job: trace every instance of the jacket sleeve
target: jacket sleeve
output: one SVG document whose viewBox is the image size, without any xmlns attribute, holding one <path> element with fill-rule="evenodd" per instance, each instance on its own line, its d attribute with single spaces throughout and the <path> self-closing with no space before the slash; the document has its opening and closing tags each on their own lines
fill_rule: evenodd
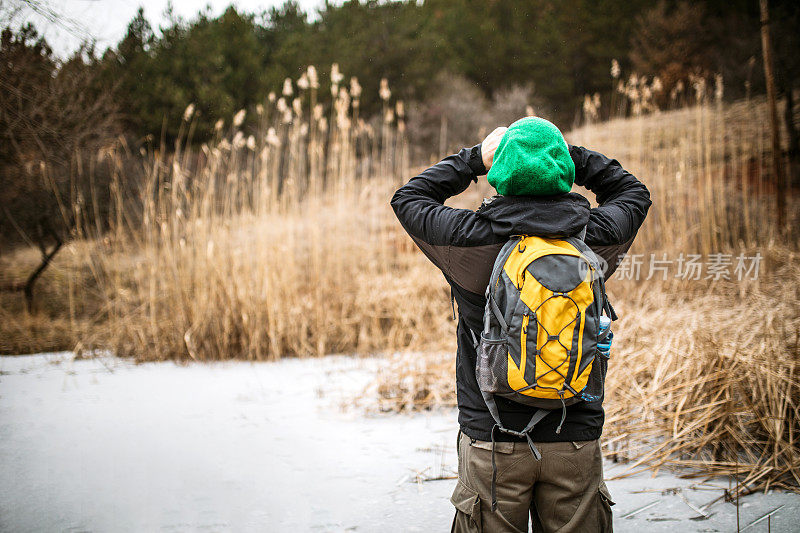
<svg viewBox="0 0 800 533">
<path fill-rule="evenodd" d="M 475 225 L 489 225 L 472 210 L 453 208 L 443 205 L 448 198 L 460 194 L 473 182 L 477 181 L 477 176 L 487 173 L 481 158 L 480 144 L 470 149 L 465 148 L 455 155 L 449 156 L 412 179 L 394 194 L 391 203 L 397 217 L 404 228 L 413 238 L 435 246 L 447 246 L 456 243 L 460 245 L 469 245 L 465 241 L 473 239 Z"/>
<path fill-rule="evenodd" d="M 619 162 L 596 152 L 577 146 L 570 146 L 570 152 L 576 167 L 575 183 L 586 188 L 595 194 L 599 206 L 591 210 L 585 240 L 587 244 L 601 246 L 620 245 L 632 240 L 645 218 L 651 203 L 649 192 L 645 185 L 624 169 Z"/>
<path fill-rule="evenodd" d="M 570 145 L 570 152 L 576 168 L 575 183 L 586 188 L 597 196 L 598 207 L 591 209 L 585 241 L 607 264 L 606 278 L 611 276 L 632 244 L 637 232 L 644 220 L 651 204 L 650 195 L 646 186 L 621 166 L 619 162 L 601 154 L 582 147 Z"/>
<path fill-rule="evenodd" d="M 480 175 L 486 174 L 481 155 L 480 144 L 470 148 L 464 148 L 457 154 L 449 156 L 412 179 L 394 194 L 391 204 L 401 224 L 424 254 L 441 270 L 449 280 L 474 293 L 483 294 L 486 286 L 484 271 L 490 271 L 495 258 L 503 243 L 495 243 L 490 221 L 470 209 L 457 209 L 443 205 L 446 199 L 461 193 Z"/>
</svg>

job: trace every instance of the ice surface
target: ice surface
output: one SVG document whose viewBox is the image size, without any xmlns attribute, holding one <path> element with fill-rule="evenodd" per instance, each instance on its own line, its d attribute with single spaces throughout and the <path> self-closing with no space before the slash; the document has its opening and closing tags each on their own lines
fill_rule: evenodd
<svg viewBox="0 0 800 533">
<path fill-rule="evenodd" d="M 456 413 L 450 410 L 414 415 L 366 415 L 363 403 L 351 404 L 373 380 L 381 360 L 340 357 L 260 363 L 233 362 L 206 364 L 151 363 L 139 365 L 112 358 L 73 361 L 70 353 L 0 358 L 0 531 L 448 531 L 454 510 L 448 500 L 455 480 L 418 482 L 414 479 L 450 474 L 455 467 Z M 652 479 L 648 473 L 608 483 L 615 500 L 616 531 L 729 531 L 736 528 L 735 506 L 721 501 L 708 508 L 709 520 L 690 520 L 699 515 L 681 498 L 698 507 L 722 494 L 720 489 L 707 484 L 691 489 L 693 482 L 662 473 Z M 799 531 L 800 495 L 776 493 L 743 497 L 739 515 L 742 526 L 783 504 L 771 518 L 771 531 Z M 656 501 L 655 505 L 626 519 L 623 515 Z M 620 472 L 620 467 L 608 465 L 608 477 Z M 766 520 L 748 531 L 766 531 Z M 716 480 L 717 487 L 727 487 L 727 480 Z"/>
</svg>

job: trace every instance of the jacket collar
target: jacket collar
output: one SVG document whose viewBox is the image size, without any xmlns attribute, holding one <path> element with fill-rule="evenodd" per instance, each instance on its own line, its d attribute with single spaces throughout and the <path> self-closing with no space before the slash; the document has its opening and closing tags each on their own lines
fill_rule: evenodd
<svg viewBox="0 0 800 533">
<path fill-rule="evenodd" d="M 514 235 L 534 235 L 554 238 L 576 235 L 586 227 L 589 221 L 590 203 L 586 198 L 576 192 L 550 196 L 495 196 L 484 200 L 476 214 L 489 220 L 496 235 L 507 237 Z"/>
</svg>

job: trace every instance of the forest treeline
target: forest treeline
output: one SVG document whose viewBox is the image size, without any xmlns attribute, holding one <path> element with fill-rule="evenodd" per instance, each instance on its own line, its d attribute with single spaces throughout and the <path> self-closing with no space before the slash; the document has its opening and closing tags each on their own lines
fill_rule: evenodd
<svg viewBox="0 0 800 533">
<path fill-rule="evenodd" d="M 662 108 L 688 91 L 688 78 L 723 76 L 727 100 L 764 92 L 758 2 L 751 0 L 658 1 L 642 0 L 439 0 L 386 2 L 355 0 L 334 4 L 327 1 L 311 14 L 292 1 L 256 14 L 230 7 L 217 16 L 203 10 L 188 20 L 167 13 L 167 23 L 156 29 L 147 21 L 156 14 L 139 10 L 119 43 L 103 51 L 87 43 L 66 60 L 60 60 L 33 26 L 16 27 L 5 22 L 0 47 L 0 204 L 0 240 L 18 240 L 22 232 L 34 241 L 59 232 L 41 213 L 60 213 L 51 188 L 73 195 L 70 201 L 89 201 L 91 191 L 65 185 L 90 161 L 81 154 L 96 154 L 112 139 L 124 138 L 133 151 L 177 138 L 187 104 L 194 104 L 192 140 L 200 142 L 210 138 L 219 119 L 230 120 L 240 109 L 251 111 L 272 94 L 280 96 L 287 77 L 295 83 L 312 64 L 321 80 L 328 83 L 332 63 L 338 63 L 346 87 L 352 75 L 360 81 L 361 116 L 368 120 L 385 104 L 379 96 L 380 80 L 387 79 L 393 99 L 407 103 L 409 141 L 427 147 L 435 144 L 443 116 L 450 120 L 449 143 L 459 143 L 458 118 L 471 141 L 478 137 L 473 118 L 492 106 L 494 121 L 513 121 L 527 105 L 567 129 L 581 116 L 581 102 L 591 94 L 597 119 L 621 112 L 610 105 L 624 79 L 636 72 L 658 82 L 658 93 L 652 96 Z M 798 81 L 800 8 L 794 0 L 770 2 L 778 90 L 791 96 Z M 332 96 L 323 83 L 318 99 L 328 115 Z M 97 171 L 94 186 L 102 185 L 103 173 Z"/>
<path fill-rule="evenodd" d="M 339 5 L 325 2 L 316 13 L 307 13 L 292 0 L 262 13 L 246 13 L 230 7 L 217 17 L 204 10 L 188 21 L 169 14 L 166 26 L 154 29 L 147 19 L 157 14 L 138 11 L 122 41 L 104 52 L 85 47 L 66 63 L 83 63 L 99 90 L 113 92 L 117 113 L 130 133 L 175 135 L 185 106 L 194 102 L 199 114 L 198 136 L 209 135 L 216 120 L 263 102 L 271 91 L 279 92 L 285 78 L 297 79 L 312 64 L 324 79 L 335 62 L 346 76 L 357 76 L 363 87 L 362 108 L 367 115 L 379 108 L 378 82 L 385 77 L 399 99 L 426 102 L 436 89 L 439 75 L 463 77 L 488 96 L 512 86 L 527 87 L 540 110 L 562 123 L 572 121 L 584 95 L 598 93 L 605 102 L 614 88 L 608 70 L 616 59 L 623 71 L 661 77 L 666 96 L 675 84 L 690 74 L 722 74 L 730 97 L 743 96 L 747 86 L 756 91 L 762 90 L 758 3 L 750 0 L 706 0 L 701 2 L 632 0 L 509 0 L 497 1 L 441 0 L 385 2 L 352 0 Z M 787 89 L 796 80 L 798 7 L 794 1 L 770 2 L 778 70 L 789 75 L 778 81 Z M 30 27 L 11 37 L 42 57 L 54 71 L 61 67 L 48 48 Z"/>
</svg>

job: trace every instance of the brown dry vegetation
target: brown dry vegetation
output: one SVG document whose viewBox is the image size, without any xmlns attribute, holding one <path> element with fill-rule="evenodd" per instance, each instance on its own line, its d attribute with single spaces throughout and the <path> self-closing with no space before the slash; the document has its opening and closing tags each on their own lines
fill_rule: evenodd
<svg viewBox="0 0 800 533">
<path fill-rule="evenodd" d="M 315 94 L 300 95 L 290 106 L 282 98 L 257 111 L 259 129 L 248 136 L 240 130 L 245 111 L 236 116 L 232 128 L 198 150 L 179 144 L 170 159 L 149 153 L 144 187 L 133 202 L 118 192 L 113 198 L 111 229 L 87 256 L 105 297 L 106 328 L 84 339 L 83 345 L 110 347 L 117 353 L 143 360 L 174 359 L 210 360 L 236 358 L 258 360 L 348 352 L 373 352 L 412 346 L 421 347 L 430 340 L 431 330 L 422 325 L 439 324 L 439 338 L 446 337 L 446 322 L 440 319 L 446 292 L 437 277 L 431 276 L 396 226 L 387 200 L 408 170 L 402 104 L 389 104 L 389 87 L 382 87 L 383 120 L 372 126 L 358 120 L 357 100 L 342 88 L 329 121 L 314 104 Z M 127 166 L 123 151 L 105 152 L 104 161 L 116 176 Z M 141 222 L 128 220 L 127 204 L 142 204 Z M 191 109 L 185 117 L 185 131 L 191 131 Z"/>
<path fill-rule="evenodd" d="M 82 337 L 97 327 L 96 318 L 103 304 L 103 300 L 97 290 L 94 275 L 85 260 L 86 243 L 75 242 L 64 247 L 38 280 L 34 293 L 34 309 L 29 313 L 23 292 L 18 290 L 10 291 L 0 290 L 0 354 L 22 354 L 49 351 L 69 350 L 76 346 Z M 35 246 L 13 250 L 0 256 L 0 287 L 12 286 L 26 279 L 41 262 L 41 253 Z"/>
</svg>

